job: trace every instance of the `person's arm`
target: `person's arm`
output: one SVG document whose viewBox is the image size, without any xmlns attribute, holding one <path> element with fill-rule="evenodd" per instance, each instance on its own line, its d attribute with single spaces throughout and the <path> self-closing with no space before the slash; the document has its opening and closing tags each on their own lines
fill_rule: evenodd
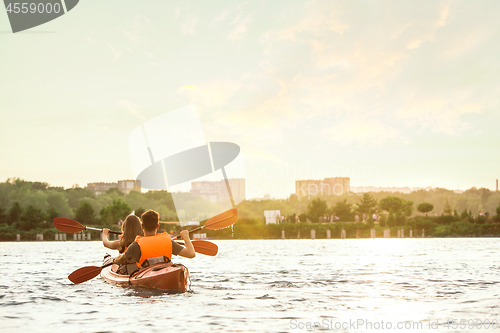
<svg viewBox="0 0 500 333">
<path fill-rule="evenodd" d="M 125 255 L 126 254 L 122 254 L 120 255 L 115 258 L 114 257 L 113 263 L 116 264 L 120 265 L 123 264 L 127 262 L 127 259 Z"/>
<path fill-rule="evenodd" d="M 108 235 L 110 230 L 105 228 L 104 230 L 103 228 L 102 237 L 103 245 L 108 248 L 111 249 L 116 250 L 120 250 L 121 248 L 120 240 L 110 241 L 108 239 Z"/>
<path fill-rule="evenodd" d="M 180 234 L 181 238 L 183 239 L 185 244 L 184 245 L 185 247 L 177 254 L 179 255 L 188 258 L 194 258 L 195 256 L 195 251 L 190 239 L 188 230 L 182 230 Z"/>
<path fill-rule="evenodd" d="M 113 261 L 113 263 L 121 265 L 121 264 L 139 262 L 141 256 L 141 252 L 140 247 L 137 243 L 133 242 L 127 249 L 124 253 L 116 257 Z"/>
</svg>

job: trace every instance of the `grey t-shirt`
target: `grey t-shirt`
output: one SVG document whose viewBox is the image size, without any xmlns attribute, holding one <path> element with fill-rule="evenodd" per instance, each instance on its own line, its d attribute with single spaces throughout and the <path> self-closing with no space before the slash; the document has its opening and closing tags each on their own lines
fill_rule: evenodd
<svg viewBox="0 0 500 333">
<path fill-rule="evenodd" d="M 139 262 L 141 257 L 141 250 L 139 244 L 135 242 L 133 242 L 127 249 L 125 253 L 124 253 L 127 260 L 129 263 Z M 172 241 L 172 254 L 177 256 L 184 247 L 174 241 Z"/>
</svg>

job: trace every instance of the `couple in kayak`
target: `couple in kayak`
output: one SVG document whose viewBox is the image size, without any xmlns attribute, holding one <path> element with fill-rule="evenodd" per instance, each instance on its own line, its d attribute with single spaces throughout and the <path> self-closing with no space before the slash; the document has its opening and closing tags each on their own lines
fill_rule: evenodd
<svg viewBox="0 0 500 333">
<path fill-rule="evenodd" d="M 107 240 L 109 229 L 103 229 L 103 244 L 105 247 L 119 251 L 120 255 L 113 260 L 113 263 L 119 265 L 118 273 L 129 275 L 141 268 L 160 262 L 169 262 L 173 255 L 178 255 L 188 258 L 195 258 L 195 253 L 194 248 L 189 237 L 189 232 L 186 230 L 181 231 L 180 236 L 184 241 L 185 247 L 176 242 L 172 241 L 167 232 L 158 233 L 159 225 L 159 215 L 155 210 L 150 210 L 142 214 L 142 222 L 136 215 L 129 215 L 125 220 L 122 226 L 122 234 L 120 240 L 112 241 Z"/>
</svg>

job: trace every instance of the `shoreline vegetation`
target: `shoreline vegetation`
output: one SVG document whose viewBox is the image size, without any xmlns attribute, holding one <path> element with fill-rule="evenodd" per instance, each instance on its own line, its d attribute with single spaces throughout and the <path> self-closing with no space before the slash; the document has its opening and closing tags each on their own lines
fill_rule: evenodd
<svg viewBox="0 0 500 333">
<path fill-rule="evenodd" d="M 372 228 L 376 238 L 384 238 L 384 230 L 390 230 L 390 238 L 398 238 L 398 232 L 404 231 L 404 237 L 409 238 L 411 229 L 413 238 L 422 237 L 422 228 L 426 237 L 500 237 L 500 192 L 482 188 L 472 188 L 459 194 L 446 189 L 437 188 L 428 191 L 422 190 L 409 193 L 374 192 L 359 194 L 348 193 L 337 195 L 305 197 L 299 200 L 294 193 L 286 199 L 262 200 L 246 200 L 238 205 L 239 218 L 233 228 L 205 232 L 208 238 L 219 239 L 281 239 L 283 231 L 286 239 L 310 239 L 312 229 L 316 239 L 327 239 L 329 229 L 331 239 L 340 238 L 343 230 L 346 238 L 372 238 Z M 35 241 L 38 234 L 42 234 L 45 241 L 55 240 L 55 235 L 61 233 L 51 224 L 54 217 L 68 217 L 88 226 L 121 231 L 117 221 L 124 218 L 133 211 L 139 216 L 148 209 L 159 211 L 162 221 L 179 221 L 178 214 L 187 219 L 198 216 L 200 211 L 217 213 L 221 211 L 219 205 L 187 193 L 183 194 L 185 200 L 190 200 L 197 211 L 176 213 L 171 195 L 165 191 L 151 191 L 143 193 L 133 191 L 126 195 L 115 187 L 98 196 L 86 189 L 77 187 L 66 189 L 39 182 L 30 182 L 19 179 L 9 179 L 0 185 L 0 241 L 15 241 L 18 233 L 22 241 Z M 280 210 L 282 216 L 277 224 L 265 224 L 264 210 Z M 181 227 L 169 225 L 165 231 L 178 233 Z M 99 240 L 99 233 L 94 231 L 89 231 L 93 240 Z M 73 236 L 69 235 L 66 240 L 73 241 Z M 207 219 L 212 216 L 203 216 Z"/>
</svg>

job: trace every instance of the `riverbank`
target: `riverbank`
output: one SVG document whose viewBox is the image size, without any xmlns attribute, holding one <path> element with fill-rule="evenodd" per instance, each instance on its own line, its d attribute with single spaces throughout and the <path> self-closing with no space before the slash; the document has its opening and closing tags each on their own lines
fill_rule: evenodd
<svg viewBox="0 0 500 333">
<path fill-rule="evenodd" d="M 446 224 L 438 224 L 428 220 L 420 220 L 421 223 L 414 223 L 403 226 L 382 227 L 376 223 L 373 227 L 367 224 L 338 222 L 334 223 L 303 223 L 291 224 L 287 223 L 279 224 L 249 224 L 237 222 L 233 227 L 215 231 L 209 230 L 204 230 L 208 238 L 215 239 L 279 239 L 284 238 L 288 239 L 313 238 L 317 239 L 356 238 L 411 238 L 434 237 L 500 237 L 500 223 L 485 223 L 481 224 L 459 221 Z M 28 231 L 20 230 L 6 225 L 0 227 L 0 241 L 16 241 L 18 234 L 21 241 L 37 241 L 37 235 L 43 235 L 43 241 L 60 241 L 62 233 L 53 227 L 44 229 L 38 228 Z M 66 234 L 66 240 L 86 240 L 90 234 L 90 240 L 100 240 L 100 232 L 91 231 L 85 231 L 85 237 L 74 239 L 74 234 Z M 180 227 L 171 227 L 176 234 L 180 231 Z M 116 231 L 120 230 L 117 225 L 110 228 Z"/>
</svg>

